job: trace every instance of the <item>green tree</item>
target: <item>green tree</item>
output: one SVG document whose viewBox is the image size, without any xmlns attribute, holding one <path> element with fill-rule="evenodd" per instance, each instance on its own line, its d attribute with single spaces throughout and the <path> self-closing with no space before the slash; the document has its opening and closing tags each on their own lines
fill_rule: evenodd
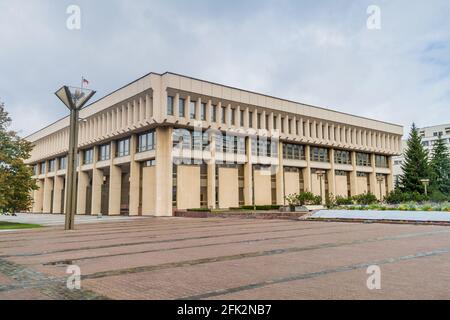
<svg viewBox="0 0 450 320">
<path fill-rule="evenodd" d="M 29 158 L 32 147 L 31 143 L 19 137 L 16 132 L 8 130 L 11 123 L 11 119 L 5 109 L 4 103 L 0 102 L 0 212 L 15 212 L 28 210 L 32 204 L 31 191 L 37 188 L 32 177 L 32 169 L 23 162 Z"/>
<path fill-rule="evenodd" d="M 399 184 L 400 188 L 403 192 L 415 192 L 424 193 L 424 187 L 421 182 L 421 179 L 430 179 L 430 173 L 428 161 L 428 153 L 423 147 L 421 138 L 419 132 L 414 123 L 413 122 L 407 145 L 404 155 L 405 160 L 402 166 L 403 173 L 400 178 Z"/>
<path fill-rule="evenodd" d="M 430 188 L 434 191 L 438 191 L 447 196 L 450 195 L 450 158 L 447 147 L 444 140 L 440 134 L 439 137 L 435 142 L 433 147 L 432 156 L 430 161 L 431 181 Z"/>
</svg>

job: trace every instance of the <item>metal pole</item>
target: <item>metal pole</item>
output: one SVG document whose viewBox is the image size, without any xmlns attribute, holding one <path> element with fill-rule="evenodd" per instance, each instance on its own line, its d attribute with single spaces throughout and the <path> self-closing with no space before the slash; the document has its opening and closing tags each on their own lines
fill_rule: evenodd
<svg viewBox="0 0 450 320">
<path fill-rule="evenodd" d="M 74 219 L 76 211 L 77 199 L 77 159 L 78 151 L 77 153 L 78 137 L 78 110 L 74 108 L 70 111 L 69 145 L 68 159 L 67 174 L 67 189 L 66 191 L 67 199 L 65 215 L 65 230 L 74 230 Z"/>
</svg>

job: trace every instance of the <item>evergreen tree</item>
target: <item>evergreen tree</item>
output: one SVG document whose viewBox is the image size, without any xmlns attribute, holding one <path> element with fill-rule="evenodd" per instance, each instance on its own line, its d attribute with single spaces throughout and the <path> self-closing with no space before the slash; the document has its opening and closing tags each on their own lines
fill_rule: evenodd
<svg viewBox="0 0 450 320">
<path fill-rule="evenodd" d="M 432 155 L 430 163 L 431 177 L 431 183 L 430 187 L 434 190 L 436 190 L 447 196 L 450 196 L 450 159 L 449 152 L 446 145 L 444 140 L 440 134 L 439 137 L 434 143 Z"/>
<path fill-rule="evenodd" d="M 11 123 L 11 119 L 5 109 L 4 104 L 0 102 L 0 212 L 15 212 L 28 210 L 32 204 L 31 191 L 37 188 L 32 177 L 32 169 L 23 162 L 30 157 L 30 153 L 32 149 L 32 145 L 27 141 L 22 139 L 13 131 L 7 130 Z"/>
<path fill-rule="evenodd" d="M 402 166 L 403 173 L 400 179 L 400 189 L 404 192 L 415 192 L 424 193 L 424 187 L 420 179 L 430 179 L 430 173 L 428 161 L 428 152 L 424 149 L 419 132 L 414 123 L 413 123 L 408 141 L 407 142 L 407 147 L 404 153 L 405 160 Z"/>
</svg>

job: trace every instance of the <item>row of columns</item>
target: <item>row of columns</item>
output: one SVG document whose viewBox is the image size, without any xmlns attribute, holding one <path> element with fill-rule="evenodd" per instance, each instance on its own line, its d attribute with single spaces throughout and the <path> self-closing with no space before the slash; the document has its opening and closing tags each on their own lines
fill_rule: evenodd
<svg viewBox="0 0 450 320">
<path fill-rule="evenodd" d="M 147 209 L 141 214 L 171 215 L 172 207 L 172 128 L 166 127 L 157 128 L 156 155 L 156 166 L 153 180 L 154 204 L 142 205 Z M 92 176 L 91 213 L 95 215 L 100 213 L 102 208 L 102 187 L 105 180 L 103 168 L 97 168 L 99 148 L 95 146 L 92 167 L 92 171 L 82 171 L 80 165 L 78 175 L 77 214 L 86 214 L 86 204 L 88 200 L 86 192 Z M 61 213 L 62 193 L 64 186 L 64 177 L 60 176 L 46 178 L 37 182 L 39 189 L 34 192 L 33 212 L 56 213 Z M 109 188 L 108 215 L 121 215 L 121 196 L 122 184 L 129 181 L 122 181 L 122 169 L 120 165 L 115 165 L 116 143 L 112 142 L 110 148 L 111 154 L 109 162 Z M 132 135 L 130 139 L 130 146 L 129 215 L 139 215 L 140 199 L 141 164 L 136 160 L 136 153 L 138 141 L 137 135 Z M 247 138 L 245 148 L 248 156 L 244 168 L 244 201 L 246 205 L 251 205 L 254 199 L 253 180 L 253 162 L 251 140 Z M 207 164 L 208 182 L 207 190 L 208 196 L 208 207 L 216 207 L 216 177 L 215 148 L 216 138 L 212 136 L 210 141 L 212 150 L 211 159 Z M 278 148 L 278 169 L 276 173 L 276 202 L 280 205 L 285 204 L 283 146 L 280 142 Z M 305 191 L 312 191 L 310 146 L 305 146 L 306 167 L 301 168 L 303 177 Z M 336 194 L 335 185 L 335 150 L 330 148 L 329 155 L 330 167 L 327 171 L 330 193 Z M 353 169 L 350 174 L 351 195 L 358 195 L 356 152 L 351 152 L 351 161 Z M 371 161 L 372 171 L 369 175 L 371 192 L 377 195 L 377 185 L 375 161 L 375 155 L 371 154 Z M 392 186 L 392 174 L 388 174 L 388 186 Z M 142 194 L 143 201 L 149 201 L 147 196 Z M 50 201 L 53 191 L 53 202 Z"/>
</svg>

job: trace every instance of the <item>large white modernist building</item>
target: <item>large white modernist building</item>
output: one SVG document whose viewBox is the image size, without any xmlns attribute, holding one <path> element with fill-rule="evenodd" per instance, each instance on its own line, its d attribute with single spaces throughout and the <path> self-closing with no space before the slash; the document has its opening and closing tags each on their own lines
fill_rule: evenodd
<svg viewBox="0 0 450 320">
<path fill-rule="evenodd" d="M 450 154 L 450 123 L 441 125 L 426 127 L 418 129 L 420 135 L 422 139 L 422 143 L 425 148 L 430 156 L 431 156 L 434 144 L 440 135 L 447 145 Z M 403 153 L 406 148 L 407 140 L 402 140 L 401 147 L 401 155 L 393 157 L 393 169 L 394 181 L 398 181 L 403 172 L 401 168 L 404 160 L 404 156 Z"/>
<path fill-rule="evenodd" d="M 174 209 L 201 208 L 226 208 L 255 204 L 259 205 L 284 204 L 286 195 L 308 190 L 325 198 L 326 194 L 346 196 L 359 194 L 370 191 L 380 197 L 393 188 L 392 156 L 399 154 L 403 127 L 396 125 L 290 101 L 171 73 L 158 74 L 152 72 L 106 96 L 80 111 L 77 212 L 81 214 L 138 215 L 171 216 Z M 58 121 L 26 138 L 36 145 L 28 162 L 34 166 L 34 173 L 39 189 L 33 192 L 33 212 L 64 213 L 65 194 L 66 154 L 68 149 L 69 117 Z"/>
</svg>

